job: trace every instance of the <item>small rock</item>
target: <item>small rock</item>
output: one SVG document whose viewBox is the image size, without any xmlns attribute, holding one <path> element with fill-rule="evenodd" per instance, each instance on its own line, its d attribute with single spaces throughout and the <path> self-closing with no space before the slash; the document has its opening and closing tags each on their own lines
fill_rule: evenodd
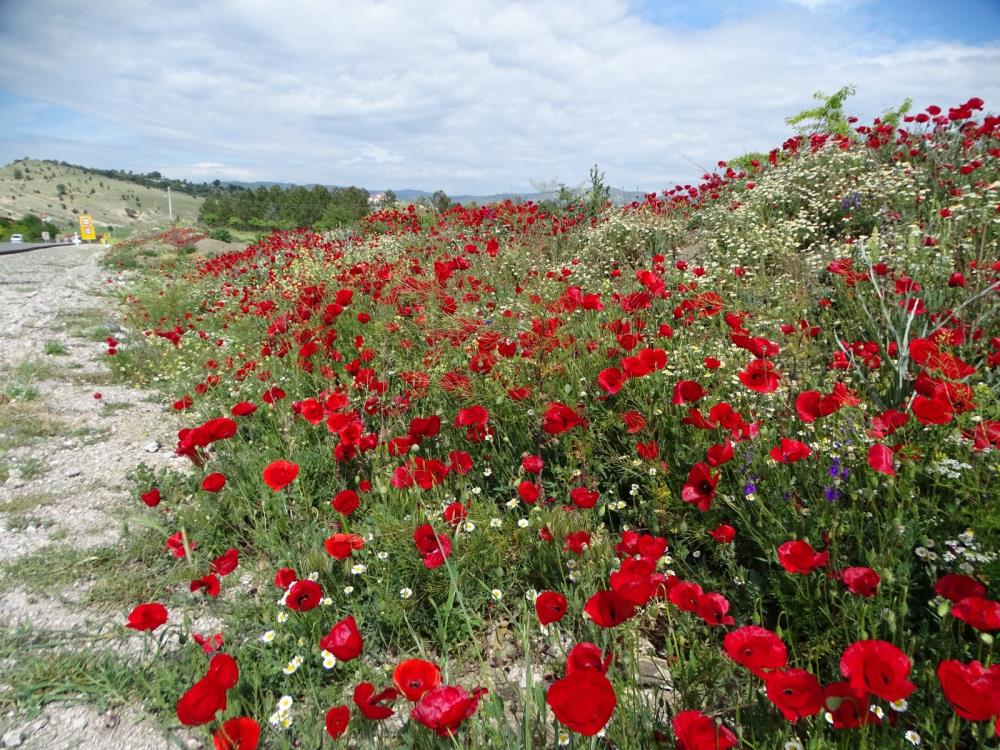
<svg viewBox="0 0 1000 750">
<path fill-rule="evenodd" d="M 189 750 L 200 750 L 203 746 L 202 742 L 195 738 L 188 738 L 185 742 L 185 747 Z"/>
<path fill-rule="evenodd" d="M 161 447 L 159 443 L 155 440 L 147 443 L 143 445 L 143 450 L 149 453 L 154 453 L 158 451 Z"/>
<path fill-rule="evenodd" d="M 81 731 L 87 726 L 88 722 L 88 718 L 84 715 L 80 715 L 76 716 L 69 722 L 69 726 L 71 730 L 77 731 Z"/>
<path fill-rule="evenodd" d="M 644 686 L 656 687 L 666 690 L 672 690 L 672 679 L 666 660 L 656 657 L 640 657 L 638 660 L 638 681 L 639 685 Z"/>
<path fill-rule="evenodd" d="M 19 728 L 8 730 L 0 739 L 0 745 L 5 748 L 14 748 L 19 747 L 23 744 L 25 739 L 23 729 Z"/>
<path fill-rule="evenodd" d="M 82 475 L 82 470 L 78 468 L 71 468 L 66 471 L 65 476 L 68 478 L 73 478 Z"/>
</svg>

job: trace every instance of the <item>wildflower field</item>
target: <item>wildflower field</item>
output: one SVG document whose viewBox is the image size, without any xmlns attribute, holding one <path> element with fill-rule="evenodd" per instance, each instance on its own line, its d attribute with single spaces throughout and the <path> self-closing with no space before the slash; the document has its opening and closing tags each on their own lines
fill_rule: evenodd
<svg viewBox="0 0 1000 750">
<path fill-rule="evenodd" d="M 997 747 L 1000 683 L 993 636 L 1000 627 L 1000 390 L 1000 121 L 975 100 L 837 132 L 793 135 L 779 147 L 619 209 L 504 203 L 433 214 L 410 206 L 370 214 L 352 235 L 333 240 L 304 230 L 272 234 L 240 251 L 132 273 L 122 305 L 136 335 L 108 340 L 109 363 L 123 379 L 156 387 L 184 422 L 175 450 L 190 459 L 191 472 L 137 471 L 133 531 L 150 540 L 127 623 L 142 646 L 131 667 L 146 685 L 145 704 L 224 749 L 349 747 L 792 748 Z"/>
</svg>

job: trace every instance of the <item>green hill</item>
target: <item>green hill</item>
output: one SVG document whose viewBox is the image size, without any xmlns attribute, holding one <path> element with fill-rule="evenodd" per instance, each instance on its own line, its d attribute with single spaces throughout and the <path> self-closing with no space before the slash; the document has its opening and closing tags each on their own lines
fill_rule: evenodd
<svg viewBox="0 0 1000 750">
<path fill-rule="evenodd" d="M 26 213 L 34 214 L 59 226 L 61 231 L 73 231 L 78 227 L 77 214 L 91 213 L 100 234 L 106 227 L 134 229 L 166 228 L 170 224 L 166 190 L 92 173 L 82 168 L 34 159 L 21 159 L 0 168 L 0 215 L 18 219 Z M 190 225 L 195 223 L 203 199 L 174 191 L 172 195 L 173 216 L 177 223 Z"/>
</svg>

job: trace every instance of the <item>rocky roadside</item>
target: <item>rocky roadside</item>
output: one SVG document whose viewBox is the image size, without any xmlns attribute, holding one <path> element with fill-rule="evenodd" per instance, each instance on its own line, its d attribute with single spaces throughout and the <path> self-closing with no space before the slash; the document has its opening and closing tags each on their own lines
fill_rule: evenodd
<svg viewBox="0 0 1000 750">
<path fill-rule="evenodd" d="M 36 562 L 41 575 L 62 572 L 61 581 L 87 576 L 89 550 L 102 550 L 120 539 L 124 517 L 135 502 L 126 488 L 126 474 L 142 462 L 153 467 L 177 466 L 171 447 L 177 427 L 152 394 L 110 382 L 102 336 L 120 334 L 108 280 L 110 273 L 99 265 L 103 247 L 82 245 L 51 248 L 0 257 L 0 572 L 0 624 L 21 642 L 71 632 L 74 638 L 120 633 L 128 608 L 83 604 L 88 584 L 77 581 L 40 591 L 28 581 L 29 562 Z M 15 702 L 0 715 L 0 747 L 91 750 L 122 747 L 137 750 L 202 746 L 196 739 L 166 735 L 151 721 L 129 707 L 102 712 L 61 692 L 58 698 L 41 695 L 42 713 L 33 717 Z M 11 685 L 4 676 L 17 659 L 16 646 L 0 660 L 0 705 L 10 706 Z M 57 569 L 64 564 L 78 569 Z"/>
</svg>

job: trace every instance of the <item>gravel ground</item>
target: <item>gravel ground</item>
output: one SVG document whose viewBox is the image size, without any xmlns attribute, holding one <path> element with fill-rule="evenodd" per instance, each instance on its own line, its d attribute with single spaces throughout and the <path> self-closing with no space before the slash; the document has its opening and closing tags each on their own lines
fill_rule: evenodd
<svg viewBox="0 0 1000 750">
<path fill-rule="evenodd" d="M 75 336 L 81 326 L 99 324 L 118 331 L 112 299 L 107 296 L 109 272 L 98 265 L 104 247 L 83 245 L 59 247 L 0 257 L 0 389 L 8 389 L 28 372 L 38 372 L 31 385 L 38 394 L 29 399 L 0 399 L 0 445 L 8 444 L 0 456 L 7 468 L 7 481 L 0 481 L 0 565 L 51 546 L 98 547 L 114 542 L 121 532 L 122 511 L 136 502 L 125 489 L 125 475 L 142 461 L 153 467 L 178 465 L 171 448 L 178 427 L 149 394 L 119 385 L 109 385 L 103 344 Z M 0 717 L 0 747 L 63 749 L 129 748 L 139 750 L 202 746 L 194 739 L 167 738 L 155 725 L 131 710 L 102 714 L 90 706 L 50 702 L 41 715 L 30 721 L 16 711 Z M 28 624 L 53 629 L 100 631 L 124 622 L 127 611 L 86 610 L 79 603 L 83 589 L 78 585 L 46 596 L 30 595 L 8 582 L 0 592 L 0 619 L 6 625 Z M 51 418 L 53 431 L 42 439 L 19 439 L 15 433 L 4 433 L 15 417 L 34 425 Z"/>
</svg>

